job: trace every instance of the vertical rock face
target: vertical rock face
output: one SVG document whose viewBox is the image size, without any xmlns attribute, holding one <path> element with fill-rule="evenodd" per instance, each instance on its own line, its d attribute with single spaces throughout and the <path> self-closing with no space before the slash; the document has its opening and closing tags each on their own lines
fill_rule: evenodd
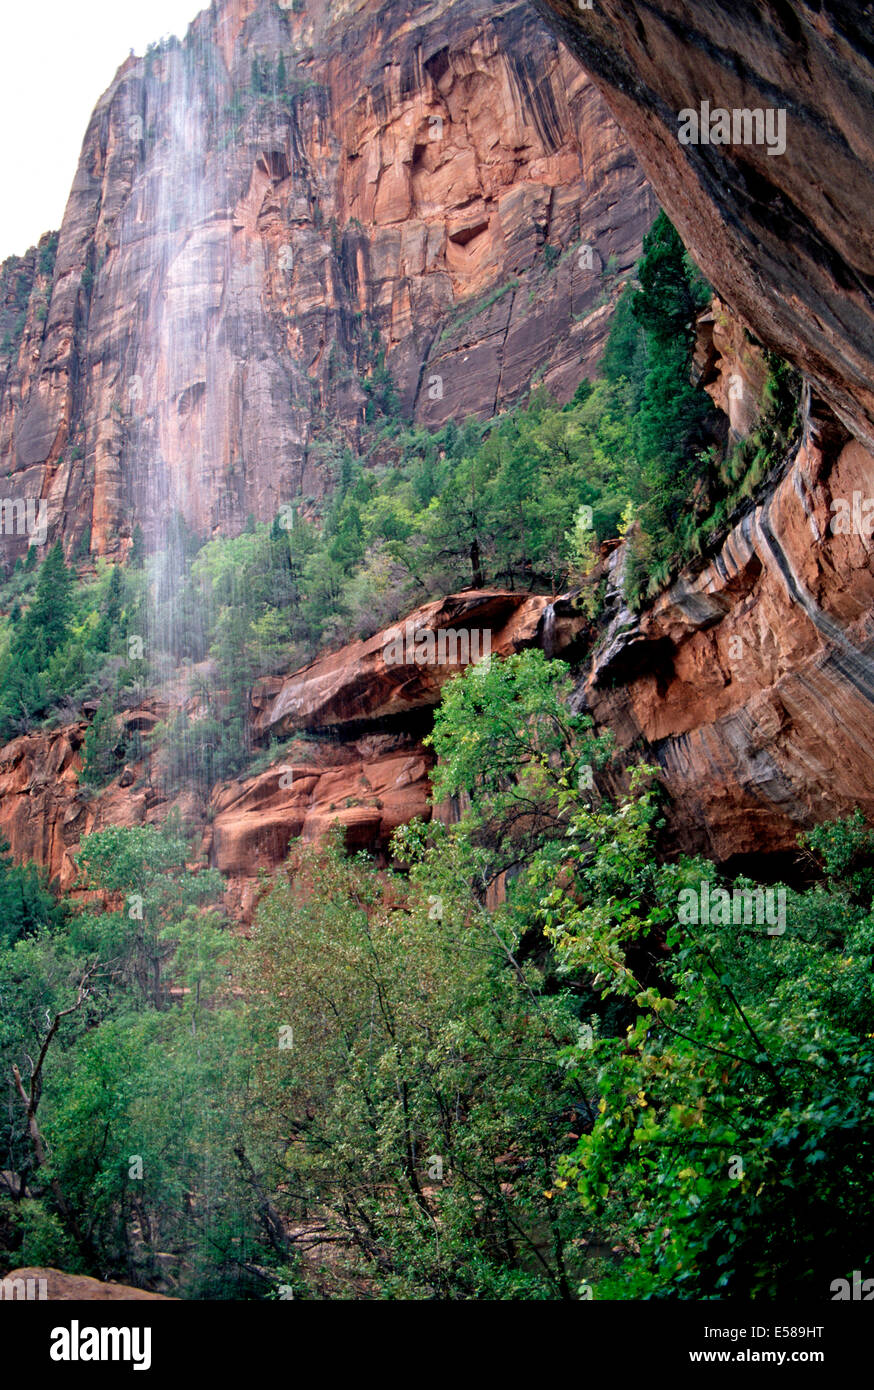
<svg viewBox="0 0 874 1390">
<path fill-rule="evenodd" d="M 638 621 L 619 609 L 610 635 L 577 692 L 577 702 L 616 733 L 618 744 L 660 765 L 668 795 L 668 840 L 673 850 L 703 851 L 720 861 L 794 849 L 798 830 L 861 807 L 869 819 L 874 815 L 874 771 L 870 735 L 874 686 L 874 569 L 870 535 L 853 525 L 851 512 L 873 493 L 874 458 L 855 440 L 835 448 L 810 435 L 775 493 L 744 517 L 703 572 L 682 575 Z M 847 528 L 838 528 L 842 509 L 847 513 Z"/>
<path fill-rule="evenodd" d="M 404 414 L 432 427 L 471 413 L 484 417 L 511 403 L 539 378 L 566 399 L 599 357 L 618 277 L 634 263 L 655 206 L 641 171 L 587 76 L 525 3 L 441 0 L 421 12 L 400 3 L 286 4 L 268 0 L 218 0 L 193 23 L 187 38 L 125 63 L 93 114 L 51 269 L 48 254 L 7 264 L 0 301 L 0 466 L 9 497 L 46 499 L 50 540 L 60 535 L 70 551 L 123 556 L 136 523 L 149 537 L 177 507 L 201 534 L 240 529 L 249 514 L 267 519 L 289 500 L 318 496 L 327 481 L 317 441 L 333 429 L 354 443 L 367 411 L 385 405 L 388 367 Z M 0 541 L 6 562 L 28 543 L 9 526 Z"/>
<path fill-rule="evenodd" d="M 848 815 L 857 806 L 874 818 L 874 760 L 869 733 L 874 702 L 874 456 L 836 421 L 830 410 L 807 395 L 801 441 L 773 484 L 753 500 L 709 556 L 690 565 L 640 615 L 629 612 L 622 595 L 623 546 L 613 550 L 602 566 L 608 594 L 606 628 L 578 682 L 573 703 L 615 734 L 623 765 L 639 757 L 660 766 L 667 797 L 665 843 L 673 851 L 702 851 L 717 860 L 740 863 L 765 854 L 794 852 L 798 833 L 824 819 Z M 702 382 L 742 435 L 755 420 L 749 410 L 763 357 L 719 301 L 700 319 L 696 359 Z"/>
<path fill-rule="evenodd" d="M 638 155 L 660 199 L 707 277 L 758 338 L 801 369 L 868 449 L 874 448 L 874 79 L 871 6 L 850 0 L 835 6 L 809 0 L 600 0 L 590 9 L 566 0 L 535 0 L 539 8 L 584 62 Z M 770 152 L 767 143 L 679 143 L 679 112 L 700 111 L 703 101 L 713 110 L 785 113 L 785 152 Z"/>
<path fill-rule="evenodd" d="M 732 312 L 726 317 L 719 303 L 703 328 L 695 363 L 700 379 L 741 437 L 752 424 L 743 404 L 756 400 L 762 361 L 741 328 L 800 368 L 814 389 L 803 442 L 778 484 L 759 497 L 706 565 L 691 567 L 638 618 L 621 602 L 621 550 L 611 556 L 613 619 L 575 698 L 617 734 L 620 746 L 660 763 L 670 799 L 669 829 L 672 848 L 703 850 L 722 860 L 793 848 L 798 829 L 861 806 L 870 819 L 874 812 L 870 727 L 874 693 L 872 513 L 874 491 L 874 54 L 870 5 L 799 0 L 645 0 L 600 0 L 590 9 L 569 0 L 536 0 L 536 5 L 590 71 L 691 252 Z M 702 139 L 704 105 L 731 114 L 730 144 Z M 753 140 L 756 111 L 772 115 L 775 142 Z M 681 144 L 681 112 L 686 133 L 698 138 Z"/>
</svg>

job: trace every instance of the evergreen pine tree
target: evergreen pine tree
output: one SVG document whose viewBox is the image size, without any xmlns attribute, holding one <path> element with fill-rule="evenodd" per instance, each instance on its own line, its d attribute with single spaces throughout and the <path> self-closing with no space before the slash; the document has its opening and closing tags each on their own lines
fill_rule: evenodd
<svg viewBox="0 0 874 1390">
<path fill-rule="evenodd" d="M 55 654 L 67 639 L 73 606 L 72 575 L 65 562 L 61 543 L 57 542 L 50 551 L 39 572 L 34 598 L 24 618 L 15 642 L 18 653 L 32 669 L 42 669 L 46 661 Z"/>
<path fill-rule="evenodd" d="M 16 865 L 11 855 L 9 842 L 0 836 L 0 945 L 8 946 L 17 940 L 34 933 L 42 927 L 60 924 L 64 918 L 64 909 L 48 888 L 46 874 L 34 864 Z"/>
<path fill-rule="evenodd" d="M 111 703 L 105 696 L 101 701 L 93 720 L 85 735 L 83 765 L 83 781 L 95 786 L 102 786 L 118 772 L 124 760 L 123 741 L 116 726 Z"/>
<path fill-rule="evenodd" d="M 108 652 L 117 649 L 120 639 L 123 635 L 122 624 L 124 613 L 124 586 L 121 566 L 114 566 L 105 599 L 102 606 L 100 619 L 95 636 L 95 643 L 98 650 Z"/>
</svg>

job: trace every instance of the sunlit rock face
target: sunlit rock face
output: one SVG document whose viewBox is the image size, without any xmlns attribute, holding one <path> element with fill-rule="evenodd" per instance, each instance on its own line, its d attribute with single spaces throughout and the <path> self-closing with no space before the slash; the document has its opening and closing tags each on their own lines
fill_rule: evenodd
<svg viewBox="0 0 874 1390">
<path fill-rule="evenodd" d="M 468 414 L 489 417 L 541 380 L 565 400 L 599 358 L 619 278 L 633 265 L 655 206 L 640 169 L 588 77 L 527 4 L 446 0 L 421 8 L 397 3 L 289 4 L 269 0 L 220 0 L 195 21 L 186 40 L 125 63 L 93 114 L 66 214 L 53 276 L 34 279 L 24 324 L 0 353 L 0 468 L 9 496 L 46 498 L 49 540 L 62 535 L 70 552 L 124 556 L 136 523 L 153 540 L 176 508 L 201 535 L 238 531 L 250 515 L 267 520 L 289 501 L 320 495 L 330 478 L 320 443 L 331 426 L 354 446 L 385 360 L 406 416 L 433 427 Z M 0 540 L 6 561 L 23 551 L 27 536 L 5 534 Z"/>
<path fill-rule="evenodd" d="M 852 0 L 834 6 L 806 0 L 598 0 L 589 8 L 572 0 L 536 0 L 536 6 L 581 58 L 636 151 L 658 195 L 699 265 L 725 300 L 761 341 L 798 366 L 867 448 L 874 449 L 874 59 L 871 6 Z M 767 143 L 680 143 L 679 112 L 692 109 L 699 112 L 703 101 L 713 110 L 785 112 L 785 152 L 772 154 Z"/>
</svg>

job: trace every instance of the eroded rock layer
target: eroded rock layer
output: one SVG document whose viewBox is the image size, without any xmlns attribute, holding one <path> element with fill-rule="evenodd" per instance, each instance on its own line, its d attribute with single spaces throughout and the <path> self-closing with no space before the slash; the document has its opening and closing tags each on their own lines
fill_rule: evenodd
<svg viewBox="0 0 874 1390">
<path fill-rule="evenodd" d="M 227 877 L 227 909 L 246 920 L 257 896 L 259 873 L 274 870 L 285 860 L 291 839 L 320 840 L 338 827 L 348 845 L 384 855 L 395 828 L 414 819 L 432 816 L 430 774 L 435 758 L 422 742 L 445 682 L 479 659 L 508 655 L 540 642 L 548 598 L 490 589 L 453 595 L 414 611 L 404 624 L 320 658 L 299 672 L 259 682 L 252 694 L 251 718 L 255 738 L 280 737 L 285 741 L 264 770 L 209 788 L 188 787 L 171 793 L 162 788 L 161 752 L 126 770 L 99 794 L 81 784 L 85 722 L 22 736 L 0 749 L 0 830 L 18 860 L 40 863 L 63 890 L 79 892 L 74 854 L 82 836 L 110 825 L 131 826 L 161 822 L 175 809 L 185 829 L 198 837 L 201 856 Z M 154 701 L 119 716 L 129 729 L 149 730 L 171 713 L 167 705 Z M 587 620 L 572 617 L 559 626 L 569 639 Z M 196 701 L 184 704 L 196 716 Z"/>
<path fill-rule="evenodd" d="M 612 620 L 576 693 L 576 704 L 615 732 L 620 749 L 661 766 L 669 801 L 666 841 L 672 851 L 703 851 L 720 861 L 794 850 L 798 832 L 824 819 L 848 814 L 857 806 L 874 818 L 874 750 L 870 736 L 874 707 L 874 557 L 870 525 L 874 518 L 874 457 L 858 441 L 842 437 L 832 420 L 810 418 L 802 446 L 775 491 L 744 515 L 703 570 L 685 572 L 641 616 L 632 615 L 621 600 L 622 549 L 610 556 Z"/>
</svg>

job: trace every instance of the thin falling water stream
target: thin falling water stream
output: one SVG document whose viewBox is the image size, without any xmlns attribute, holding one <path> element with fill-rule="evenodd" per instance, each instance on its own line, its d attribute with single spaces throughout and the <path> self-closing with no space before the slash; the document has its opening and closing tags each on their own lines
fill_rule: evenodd
<svg viewBox="0 0 874 1390">
<path fill-rule="evenodd" d="M 231 203 L 230 176 L 216 155 L 230 79 L 205 27 L 191 31 L 184 43 L 172 40 L 145 58 L 143 81 L 131 84 L 128 136 L 136 144 L 140 167 L 120 229 L 120 256 L 130 270 L 130 311 L 136 325 L 120 378 L 126 399 L 128 475 L 131 479 L 131 531 L 139 527 L 145 544 L 148 596 L 143 643 L 152 693 L 171 714 L 189 699 L 188 664 L 204 658 L 210 614 L 192 600 L 188 575 L 197 540 L 208 536 L 204 499 L 211 491 L 205 461 L 216 456 L 214 438 L 227 385 L 217 378 L 218 355 L 212 352 L 218 306 L 229 282 L 232 224 L 228 209 Z M 183 767 L 183 779 L 196 774 L 193 766 Z"/>
</svg>

